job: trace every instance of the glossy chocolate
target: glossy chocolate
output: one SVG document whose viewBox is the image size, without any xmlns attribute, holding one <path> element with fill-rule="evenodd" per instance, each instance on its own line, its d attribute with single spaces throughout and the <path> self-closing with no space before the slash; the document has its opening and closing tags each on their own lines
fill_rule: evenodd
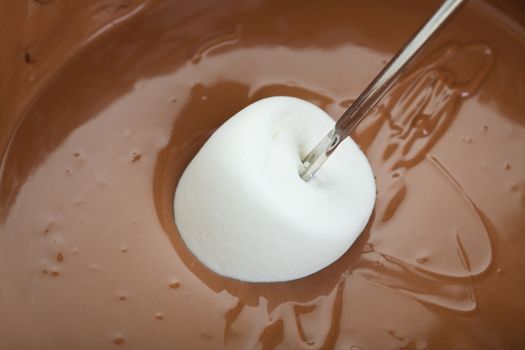
<svg viewBox="0 0 525 350">
<path fill-rule="evenodd" d="M 172 204 L 174 189 L 182 170 L 213 130 L 247 104 L 266 96 L 289 95 L 312 101 L 337 118 L 395 52 L 437 8 L 439 1 L 398 0 L 392 1 L 94 1 L 0 1 L 0 18 L 11 29 L 0 33 L 0 135 L 0 349 L 46 349 L 248 349 L 515 349 L 525 347 L 525 274 L 525 69 L 525 11 L 518 2 L 499 2 L 500 9 L 481 1 L 470 1 L 428 47 L 418 61 L 353 135 L 367 154 L 377 177 L 378 197 L 374 215 L 365 233 L 339 261 L 312 276 L 288 283 L 249 284 L 217 276 L 198 262 L 184 246 L 173 223 Z"/>
</svg>

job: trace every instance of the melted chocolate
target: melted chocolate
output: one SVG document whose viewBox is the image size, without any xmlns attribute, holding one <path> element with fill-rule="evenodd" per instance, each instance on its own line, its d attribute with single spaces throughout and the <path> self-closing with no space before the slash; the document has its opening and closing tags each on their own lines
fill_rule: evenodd
<svg viewBox="0 0 525 350">
<path fill-rule="evenodd" d="M 246 105 L 265 96 L 290 95 L 312 101 L 337 118 L 395 52 L 433 12 L 438 1 L 339 2 L 217 1 L 53 1 L 1 2 L 0 19 L 10 20 L 12 30 L 0 35 L 5 49 L 0 56 L 0 152 L 2 161 L 0 172 L 0 348 L 68 349 L 72 348 L 197 349 L 330 349 L 437 348 L 488 349 L 524 347 L 525 304 L 523 300 L 525 259 L 525 117 L 525 36 L 523 4 L 499 1 L 503 13 L 488 3 L 472 1 L 440 33 L 417 62 L 352 136 L 366 152 L 377 176 L 378 200 L 371 223 L 351 249 L 337 262 L 312 276 L 287 283 L 253 284 L 222 278 L 203 267 L 184 246 L 173 223 L 172 200 L 178 176 L 199 148 L 217 127 Z"/>
</svg>

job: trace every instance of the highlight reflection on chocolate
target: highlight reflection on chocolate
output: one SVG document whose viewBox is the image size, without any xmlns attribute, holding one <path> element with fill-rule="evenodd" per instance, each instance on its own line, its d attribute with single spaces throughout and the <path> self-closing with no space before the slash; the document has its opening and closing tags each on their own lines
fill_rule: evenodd
<svg viewBox="0 0 525 350">
<path fill-rule="evenodd" d="M 12 28 L 0 34 L 5 50 L 0 51 L 0 277 L 0 348 L 67 349 L 71 348 L 294 349 L 460 348 L 469 349 L 522 348 L 525 344 L 522 328 L 525 317 L 525 306 L 522 300 L 525 239 L 525 88 L 525 57 L 524 6 L 512 1 L 498 2 L 504 13 L 483 1 L 471 1 L 450 23 L 353 136 L 366 152 L 377 176 L 378 201 L 371 223 L 353 247 L 339 261 L 312 276 L 288 283 L 252 284 L 226 279 L 209 271 L 193 257 L 181 242 L 172 218 L 172 195 L 182 170 L 213 130 L 245 105 L 268 95 L 290 95 L 310 100 L 337 117 L 392 55 L 438 5 L 438 1 L 301 2 L 255 1 L 53 1 L 0 2 L 0 18 Z"/>
</svg>

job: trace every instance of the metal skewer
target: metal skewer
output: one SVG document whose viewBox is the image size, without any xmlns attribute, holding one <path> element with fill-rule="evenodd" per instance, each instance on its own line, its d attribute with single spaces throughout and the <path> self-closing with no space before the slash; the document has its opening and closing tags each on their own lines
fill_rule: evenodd
<svg viewBox="0 0 525 350">
<path fill-rule="evenodd" d="M 336 123 L 335 127 L 304 157 L 303 162 L 304 167 L 300 173 L 301 178 L 305 181 L 309 181 L 343 140 L 350 134 L 398 79 L 405 70 L 408 64 L 415 59 L 422 48 L 435 33 L 444 23 L 466 0 L 446 0 L 428 21 L 410 41 L 398 52 L 352 104 L 343 114 Z"/>
</svg>

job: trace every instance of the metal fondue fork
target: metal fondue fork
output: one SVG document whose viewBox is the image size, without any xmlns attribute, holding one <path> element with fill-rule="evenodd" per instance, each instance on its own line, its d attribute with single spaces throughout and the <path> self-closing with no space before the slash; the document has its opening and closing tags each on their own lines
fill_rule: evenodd
<svg viewBox="0 0 525 350">
<path fill-rule="evenodd" d="M 417 56 L 422 48 L 444 23 L 466 0 L 446 0 L 428 21 L 410 41 L 398 52 L 337 121 L 335 127 L 304 157 L 303 162 L 304 167 L 300 173 L 301 178 L 305 181 L 309 181 L 343 140 L 350 134 L 398 79 L 405 70 L 408 64 L 412 62 Z"/>
</svg>

